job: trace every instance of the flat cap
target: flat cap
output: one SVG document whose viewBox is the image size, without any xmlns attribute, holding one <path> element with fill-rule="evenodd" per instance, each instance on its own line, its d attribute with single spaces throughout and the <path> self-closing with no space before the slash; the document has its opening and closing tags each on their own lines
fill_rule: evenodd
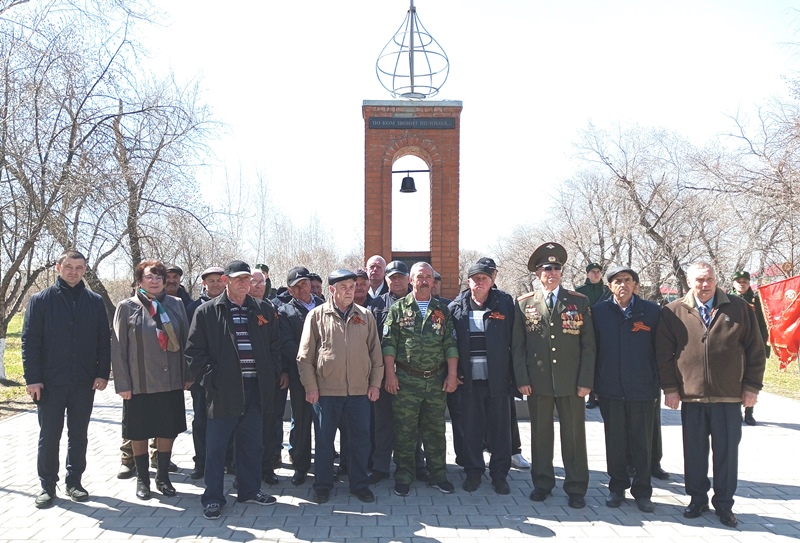
<svg viewBox="0 0 800 543">
<path fill-rule="evenodd" d="M 627 266 L 620 265 L 612 267 L 607 273 L 606 278 L 607 282 L 611 282 L 615 276 L 622 272 L 626 272 L 630 274 L 635 282 L 639 284 L 639 275 L 631 268 Z"/>
<path fill-rule="evenodd" d="M 215 274 L 222 275 L 226 272 L 222 267 L 217 266 L 213 266 L 204 270 L 201 274 L 201 279 L 204 280 L 209 275 Z"/>
<path fill-rule="evenodd" d="M 176 273 L 180 276 L 182 277 L 184 272 L 183 271 L 179 266 L 175 265 L 172 265 L 168 266 L 166 271 L 169 273 L 170 272 Z"/>
<path fill-rule="evenodd" d="M 553 264 L 564 265 L 567 260 L 567 253 L 563 246 L 555 242 L 548 242 L 539 246 L 532 254 L 528 262 L 528 269 L 534 272 L 539 265 Z"/>
<path fill-rule="evenodd" d="M 369 279 L 367 272 L 362 268 L 359 267 L 354 270 L 353 270 L 356 276 L 360 278 Z"/>
<path fill-rule="evenodd" d="M 332 286 L 339 282 L 347 280 L 351 280 L 355 281 L 357 277 L 354 272 L 346 269 L 338 269 L 331 272 L 328 276 L 328 285 Z"/>
</svg>

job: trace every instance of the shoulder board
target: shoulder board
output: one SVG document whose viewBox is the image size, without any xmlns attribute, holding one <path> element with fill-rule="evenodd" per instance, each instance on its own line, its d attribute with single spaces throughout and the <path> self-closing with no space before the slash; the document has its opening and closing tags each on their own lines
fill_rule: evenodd
<svg viewBox="0 0 800 543">
<path fill-rule="evenodd" d="M 574 295 L 575 296 L 582 297 L 587 299 L 589 298 L 585 295 L 579 292 L 573 290 L 565 289 L 563 290 L 568 294 Z"/>
<path fill-rule="evenodd" d="M 521 301 L 523 300 L 534 296 L 535 292 L 531 292 L 527 293 L 517 297 L 517 301 Z"/>
</svg>

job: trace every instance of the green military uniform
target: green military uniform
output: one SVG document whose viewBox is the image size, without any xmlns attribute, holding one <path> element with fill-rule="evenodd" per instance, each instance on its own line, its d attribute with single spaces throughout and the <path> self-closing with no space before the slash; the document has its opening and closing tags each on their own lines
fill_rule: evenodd
<svg viewBox="0 0 800 543">
<path fill-rule="evenodd" d="M 555 485 L 553 462 L 554 431 L 553 426 L 554 405 L 558 410 L 561 432 L 562 457 L 566 473 L 564 488 L 566 493 L 584 496 L 588 487 L 589 478 L 585 431 L 585 401 L 576 394 L 579 387 L 592 389 L 594 379 L 595 343 L 588 298 L 560 286 L 552 313 L 547 307 L 545 295 L 541 290 L 517 297 L 512 343 L 514 371 L 517 386 L 532 386 L 532 395 L 527 398 L 531 416 L 532 446 L 532 477 L 535 491 L 550 492 Z"/>
<path fill-rule="evenodd" d="M 446 393 L 442 390 L 448 358 L 458 358 L 458 353 L 451 314 L 444 304 L 432 297 L 423 318 L 412 292 L 392 305 L 388 313 L 383 329 L 382 351 L 384 356 L 394 356 L 399 387 L 392 404 L 395 432 L 395 445 L 394 458 L 398 468 L 395 474 L 396 483 L 411 484 L 414 478 L 415 454 L 418 430 L 423 442 L 429 475 L 429 483 L 435 484 L 446 480 L 445 463 L 446 448 L 445 421 Z"/>
<path fill-rule="evenodd" d="M 611 297 L 611 292 L 608 287 L 601 281 L 597 283 L 593 283 L 587 278 L 584 284 L 575 288 L 575 291 L 586 296 L 589 299 L 590 307 L 598 302 Z"/>
</svg>

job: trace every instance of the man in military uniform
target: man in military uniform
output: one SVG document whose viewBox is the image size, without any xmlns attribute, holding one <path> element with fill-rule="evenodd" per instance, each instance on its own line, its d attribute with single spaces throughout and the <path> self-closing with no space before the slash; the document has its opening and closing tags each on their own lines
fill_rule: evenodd
<svg viewBox="0 0 800 543">
<path fill-rule="evenodd" d="M 585 295 L 589 299 L 590 307 L 600 301 L 605 300 L 611 297 L 611 292 L 607 286 L 602 282 L 602 267 L 599 263 L 591 262 L 586 267 L 586 279 L 583 285 L 575 286 L 575 291 Z M 598 404 L 596 395 L 593 390 L 588 396 L 586 404 L 587 409 L 594 409 Z"/>
<path fill-rule="evenodd" d="M 755 311 L 758 327 L 765 344 L 766 359 L 770 357 L 769 334 L 762 307 L 758 294 L 753 291 L 750 285 L 751 280 L 749 271 L 741 270 L 734 273 L 732 277 L 733 284 L 730 293 L 746 300 Z M 756 421 L 753 415 L 753 407 L 745 407 L 744 421 L 747 425 L 756 426 Z"/>
<path fill-rule="evenodd" d="M 554 408 L 558 410 L 561 434 L 562 458 L 566 474 L 564 490 L 569 496 L 568 505 L 573 508 L 585 508 L 584 497 L 588 487 L 589 477 L 585 430 L 585 397 L 591 390 L 594 380 L 595 342 L 588 297 L 561 287 L 562 267 L 567 259 L 566 250 L 558 243 L 548 242 L 537 248 L 529 259 L 528 269 L 536 274 L 541 282 L 540 289 L 517 298 L 512 339 L 512 353 L 516 382 L 519 392 L 527 396 L 531 418 L 532 446 L 532 477 L 534 489 L 530 495 L 532 501 L 544 501 L 555 485 L 553 462 L 554 432 L 553 418 Z"/>
<path fill-rule="evenodd" d="M 382 346 L 385 370 L 385 388 L 393 397 L 395 437 L 395 495 L 408 496 L 414 476 L 414 453 L 419 431 L 423 442 L 429 474 L 428 485 L 437 488 L 444 493 L 454 493 L 454 486 L 446 478 L 445 461 L 446 447 L 444 418 L 447 393 L 455 391 L 459 383 L 457 376 L 458 353 L 451 314 L 445 305 L 431 295 L 431 287 L 434 280 L 432 266 L 419 261 L 411 269 L 412 292 L 390 307 L 384 326 Z"/>
</svg>

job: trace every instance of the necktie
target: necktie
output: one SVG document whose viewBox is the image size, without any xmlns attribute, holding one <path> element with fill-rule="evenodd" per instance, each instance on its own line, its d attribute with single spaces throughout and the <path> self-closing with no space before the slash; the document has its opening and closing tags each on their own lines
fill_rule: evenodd
<svg viewBox="0 0 800 543">
<path fill-rule="evenodd" d="M 554 306 L 554 297 L 553 292 L 549 292 L 547 297 L 546 304 L 549 310 L 552 311 L 552 310 Z"/>
<path fill-rule="evenodd" d="M 710 324 L 710 314 L 708 309 L 706 305 L 703 304 L 699 306 L 699 311 L 706 327 L 708 328 Z"/>
</svg>

